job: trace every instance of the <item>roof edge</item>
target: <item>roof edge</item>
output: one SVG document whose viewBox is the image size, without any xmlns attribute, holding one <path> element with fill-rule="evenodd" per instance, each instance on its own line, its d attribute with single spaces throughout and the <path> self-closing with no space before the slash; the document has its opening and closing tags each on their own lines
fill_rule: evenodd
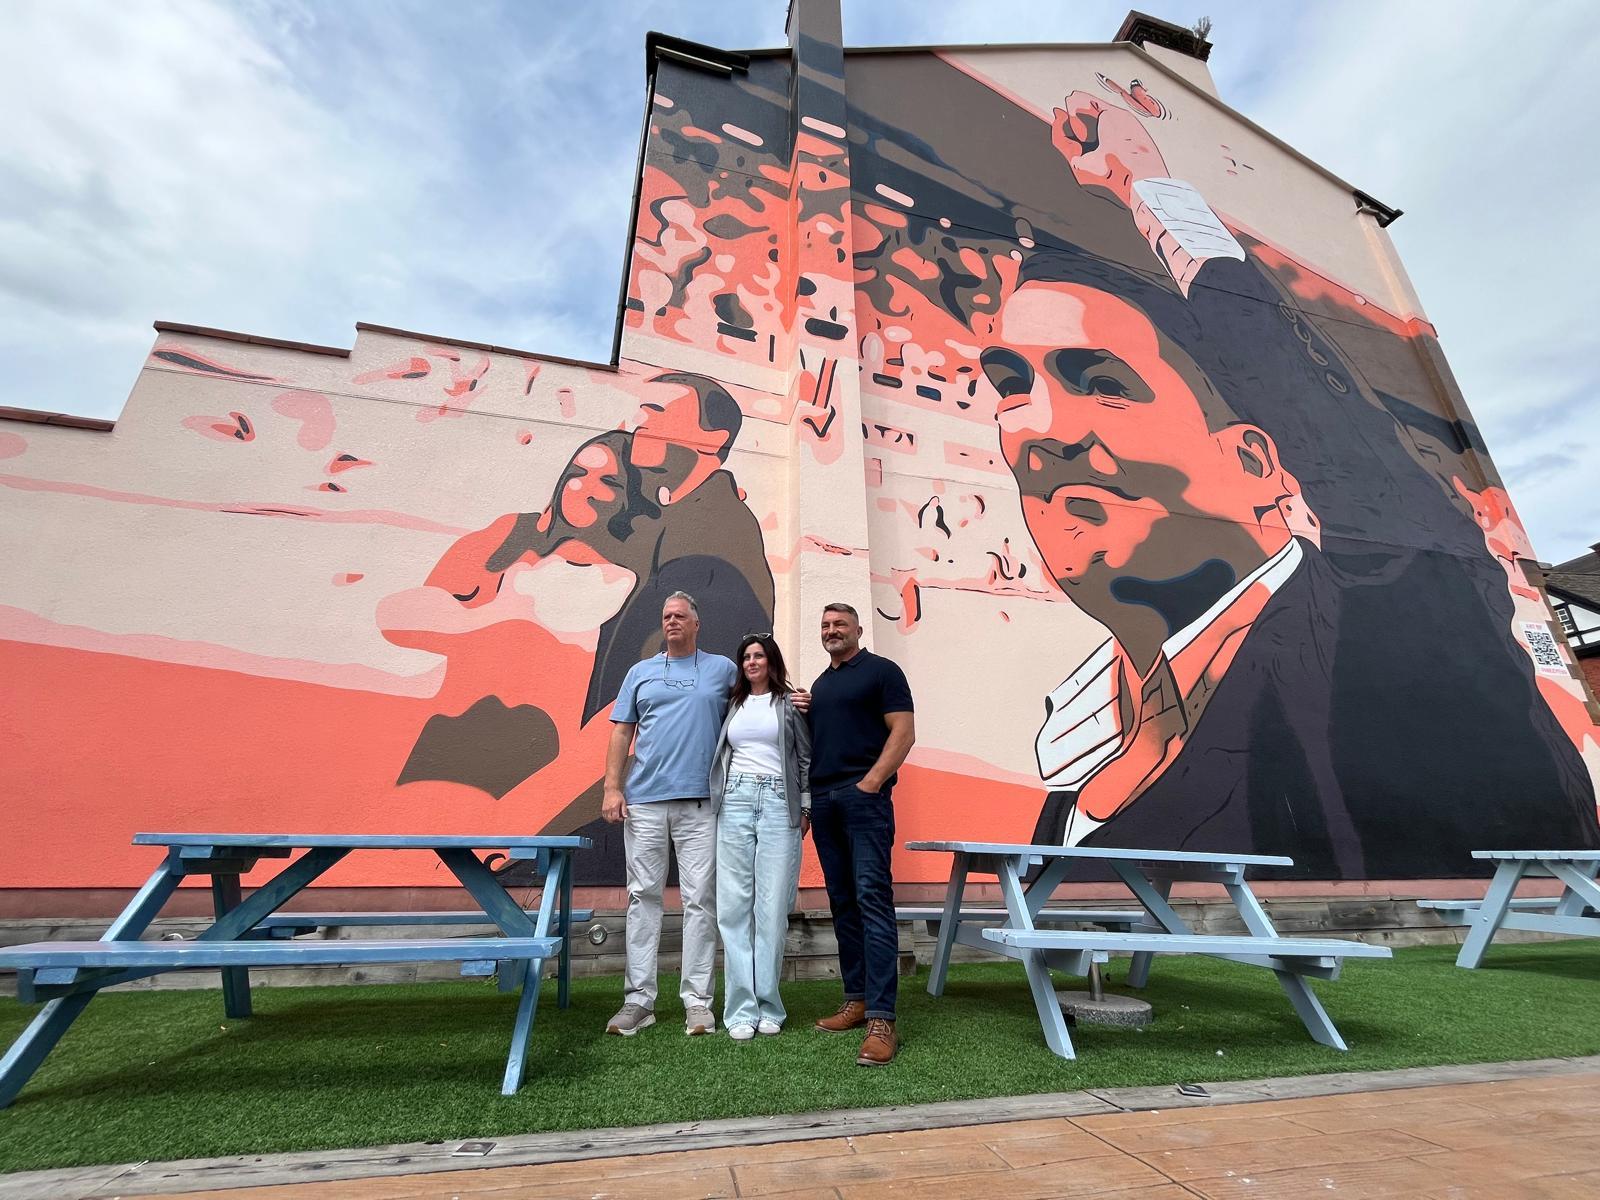
<svg viewBox="0 0 1600 1200">
<path fill-rule="evenodd" d="M 1218 97 L 1209 93 L 1151 55 L 1139 45 L 1129 42 L 1110 44 L 1126 48 L 1198 98 L 1223 112 L 1292 157 L 1350 194 L 1359 213 L 1364 204 L 1370 204 L 1382 210 L 1378 215 L 1380 227 L 1385 227 L 1401 214 L 1401 210 L 1383 204 L 1333 171 L 1294 147 Z"/>
<path fill-rule="evenodd" d="M 351 349 L 326 346 L 189 324 L 158 320 L 152 323 L 155 330 L 162 333 L 176 333 L 274 348 L 288 349 L 334 357 L 349 358 Z"/>
<path fill-rule="evenodd" d="M 114 428 L 115 422 L 109 419 L 85 417 L 71 414 L 7 406 L 0 406 L 0 419 L 109 433 Z"/>
<path fill-rule="evenodd" d="M 585 360 L 486 343 L 436 335 L 363 322 L 357 322 L 355 328 L 361 332 L 370 332 L 477 350 L 527 359 L 557 363 L 581 368 L 615 373 L 618 369 L 617 364 Z"/>
<path fill-rule="evenodd" d="M 1140 45 L 1131 41 L 1077 42 L 975 43 L 941 45 L 845 46 L 845 55 L 917 53 L 960 54 L 966 52 L 999 51 L 1080 51 L 1122 49 L 1130 51 L 1196 96 L 1227 114 L 1349 193 L 1358 205 L 1366 203 L 1379 210 L 1380 224 L 1385 227 L 1402 212 L 1383 203 L 1308 156 L 1216 96 L 1207 92 L 1150 54 Z M 746 56 L 787 55 L 789 50 L 745 50 Z"/>
</svg>

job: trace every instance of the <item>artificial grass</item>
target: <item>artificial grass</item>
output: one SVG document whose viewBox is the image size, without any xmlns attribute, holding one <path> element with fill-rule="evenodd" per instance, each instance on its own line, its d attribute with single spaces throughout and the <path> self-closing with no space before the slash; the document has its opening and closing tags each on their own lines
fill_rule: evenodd
<svg viewBox="0 0 1600 1200">
<path fill-rule="evenodd" d="M 604 1024 L 621 1000 L 617 977 L 574 979 L 572 1007 L 562 1012 L 547 981 L 524 1086 L 514 1098 L 498 1095 L 516 999 L 486 982 L 255 990 L 253 1019 L 226 1021 L 219 991 L 109 993 L 96 999 L 10 1109 L 0 1112 L 0 1170 L 342 1147 L 962 1099 L 1081 1089 L 1600 1053 L 1600 943 L 1572 941 L 1494 947 L 1478 972 L 1456 969 L 1454 945 L 1399 950 L 1392 961 L 1350 961 L 1338 983 L 1314 985 L 1351 1048 L 1344 1054 L 1313 1043 L 1269 972 L 1199 958 L 1159 958 L 1147 989 L 1157 1020 L 1144 1031 L 1078 1028 L 1076 1061 L 1059 1060 L 1045 1048 L 1022 971 L 1013 963 L 956 965 L 940 1000 L 925 994 L 926 974 L 901 979 L 900 1025 L 906 1045 L 894 1065 L 875 1071 L 854 1066 L 858 1037 L 815 1032 L 810 1022 L 837 1007 L 840 986 L 831 980 L 784 985 L 791 1022 L 783 1035 L 746 1042 L 684 1036 L 675 980 L 664 976 L 658 1025 L 630 1039 L 604 1036 Z M 8 1044 L 36 1009 L 0 1002 L 0 1045 Z"/>
</svg>

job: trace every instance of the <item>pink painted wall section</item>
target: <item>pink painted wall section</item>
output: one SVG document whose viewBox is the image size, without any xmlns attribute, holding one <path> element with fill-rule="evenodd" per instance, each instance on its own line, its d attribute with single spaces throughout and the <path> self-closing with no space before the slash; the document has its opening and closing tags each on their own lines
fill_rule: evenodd
<svg viewBox="0 0 1600 1200">
<path fill-rule="evenodd" d="M 1470 849 L 1501 844 L 1600 845 L 1595 803 L 1600 737 L 1523 565 L 1534 553 L 1386 237 L 1337 184 L 1141 54 L 1113 48 L 851 55 L 792 89 L 787 57 L 759 57 L 728 78 L 657 64 L 616 371 L 365 328 L 346 357 L 169 330 L 160 335 L 111 433 L 0 421 L 0 781 L 17 806 L 0 849 L 7 888 L 128 888 L 152 866 L 128 841 L 140 829 L 589 832 L 599 840 L 579 880 L 620 882 L 620 838 L 597 820 L 609 711 L 626 668 L 658 647 L 660 601 L 680 588 L 700 599 L 704 648 L 728 654 L 747 630 L 775 630 L 803 680 L 825 664 L 815 631 L 822 602 L 843 598 L 863 611 L 869 647 L 902 663 L 915 691 L 919 739 L 896 793 L 898 835 L 1288 853 L 1297 879 L 1445 878 L 1473 872 Z M 378 860 L 346 866 L 334 885 L 446 886 L 428 863 Z M 897 853 L 905 881 L 941 879 L 937 858 Z M 808 846 L 802 884 L 821 883 Z"/>
<path fill-rule="evenodd" d="M 348 361 L 185 336 L 162 335 L 113 434 L 30 428 L 23 451 L 4 462 L 4 551 L 28 566 L 0 582 L 0 625 L 6 677 L 7 776 L 39 798 L 27 838 L 8 839 L 0 874 L 13 886 L 129 884 L 149 868 L 128 838 L 141 828 L 429 829 L 574 827 L 592 816 L 578 801 L 600 778 L 612 676 L 649 649 L 660 603 L 644 599 L 653 573 L 714 591 L 739 622 L 770 624 L 774 598 L 760 528 L 785 508 L 781 427 L 746 418 L 726 390 L 699 375 L 595 371 L 365 333 Z M 363 883 L 419 882 L 403 867 L 356 875 Z"/>
</svg>

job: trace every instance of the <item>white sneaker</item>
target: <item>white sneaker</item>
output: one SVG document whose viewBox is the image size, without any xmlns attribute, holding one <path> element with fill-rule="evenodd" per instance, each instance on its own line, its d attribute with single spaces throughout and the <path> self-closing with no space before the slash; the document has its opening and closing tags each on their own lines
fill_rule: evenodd
<svg viewBox="0 0 1600 1200">
<path fill-rule="evenodd" d="M 733 1040 L 742 1041 L 752 1040 L 756 1034 L 756 1027 L 746 1024 L 737 1024 L 729 1027 L 729 1035 Z"/>
<path fill-rule="evenodd" d="M 710 1034 L 715 1032 L 716 1026 L 714 1016 L 708 1008 L 701 1006 L 695 1006 L 688 1009 L 686 1017 L 686 1034 L 692 1036 Z"/>
<path fill-rule="evenodd" d="M 773 1036 L 781 1033 L 782 1028 L 781 1024 L 769 1018 L 761 1018 L 756 1031 L 765 1036 Z"/>
<path fill-rule="evenodd" d="M 631 1036 L 655 1023 L 654 1013 L 640 1005 L 626 1002 L 608 1024 L 606 1033 L 620 1035 L 626 1037 Z"/>
</svg>

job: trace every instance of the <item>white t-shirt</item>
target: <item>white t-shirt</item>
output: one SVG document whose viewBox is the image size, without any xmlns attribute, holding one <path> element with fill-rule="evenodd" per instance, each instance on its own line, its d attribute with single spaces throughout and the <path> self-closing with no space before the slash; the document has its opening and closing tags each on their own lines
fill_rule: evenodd
<svg viewBox="0 0 1600 1200">
<path fill-rule="evenodd" d="M 735 711 L 729 724 L 727 736 L 732 752 L 729 774 L 749 774 L 781 777 L 783 770 L 779 748 L 779 713 L 772 692 L 762 695 L 750 695 Z"/>
</svg>

